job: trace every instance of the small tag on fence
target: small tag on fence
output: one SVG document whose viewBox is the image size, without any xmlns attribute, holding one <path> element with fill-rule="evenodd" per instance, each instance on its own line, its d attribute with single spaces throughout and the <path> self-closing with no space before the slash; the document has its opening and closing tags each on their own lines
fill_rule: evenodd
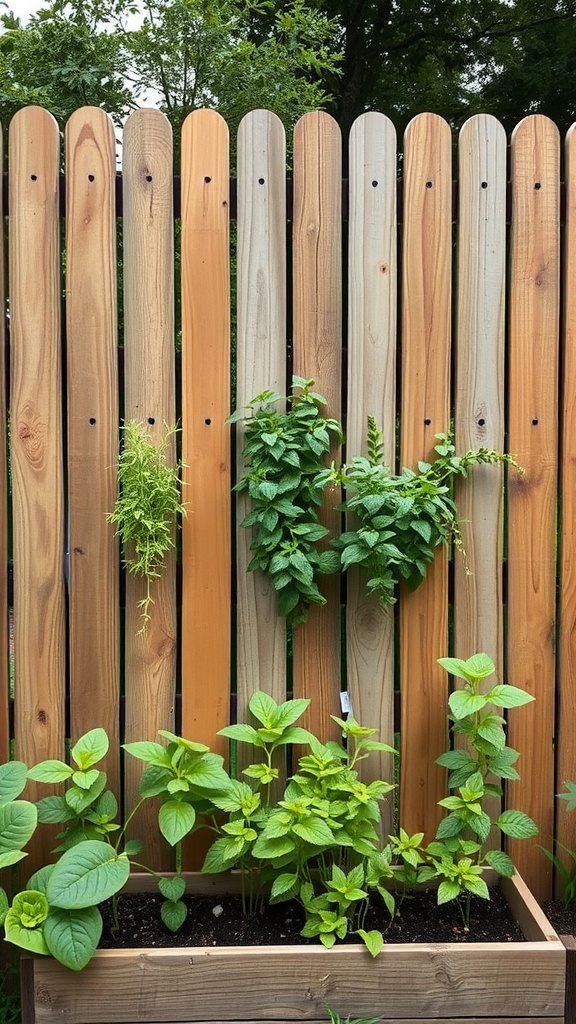
<svg viewBox="0 0 576 1024">
<path fill-rule="evenodd" d="M 348 691 L 341 691 L 340 696 L 341 710 L 343 715 L 350 715 L 352 711 L 351 703 Z"/>
</svg>

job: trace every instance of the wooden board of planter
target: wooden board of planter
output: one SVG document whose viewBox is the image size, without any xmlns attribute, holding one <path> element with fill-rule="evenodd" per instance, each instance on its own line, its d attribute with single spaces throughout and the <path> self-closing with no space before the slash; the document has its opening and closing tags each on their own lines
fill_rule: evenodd
<svg viewBox="0 0 576 1024">
<path fill-rule="evenodd" d="M 380 1016 L 385 1024 L 413 1024 L 434 1021 L 452 1024 L 564 1024 L 566 950 L 519 876 L 499 882 L 527 941 L 465 944 L 435 943 L 387 944 L 378 958 L 372 959 L 363 945 L 341 945 L 328 950 L 320 946 L 189 947 L 165 949 L 100 950 L 80 974 L 64 968 L 52 958 L 22 955 L 23 1024 L 182 1024 L 233 1022 L 268 1024 L 306 1019 L 312 1024 L 327 1020 L 326 1004 L 345 1017 Z M 189 875 L 187 881 L 188 892 L 221 895 L 235 890 L 234 877 Z M 132 875 L 129 891 L 156 891 L 155 879 Z"/>
</svg>

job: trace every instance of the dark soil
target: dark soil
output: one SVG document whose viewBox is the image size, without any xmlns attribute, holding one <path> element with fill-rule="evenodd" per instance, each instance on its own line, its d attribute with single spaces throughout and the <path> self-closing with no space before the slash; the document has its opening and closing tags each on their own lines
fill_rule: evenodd
<svg viewBox="0 0 576 1024">
<path fill-rule="evenodd" d="M 565 908 L 561 901 L 548 901 L 541 904 L 543 910 L 558 935 L 576 935 L 576 907 Z"/>
<path fill-rule="evenodd" d="M 117 947 L 126 948 L 190 946 L 316 944 L 319 940 L 302 938 L 299 934 L 304 922 L 302 908 L 295 902 L 278 904 L 267 907 L 265 914 L 252 917 L 242 917 L 240 897 L 193 896 L 185 898 L 190 911 L 182 928 L 175 935 L 164 928 L 160 916 L 161 896 L 122 895 L 119 899 L 120 933 L 117 939 L 112 939 L 110 932 L 110 909 L 104 908 L 105 927 L 101 948 Z M 431 891 L 420 892 L 404 900 L 400 913 L 392 923 L 382 904 L 370 908 L 364 928 L 384 931 L 386 942 L 462 942 L 523 941 L 524 937 L 509 911 L 507 903 L 498 890 L 493 890 L 491 902 L 479 899 L 472 901 L 470 930 L 465 929 L 457 906 L 453 903 L 438 907 L 435 893 Z M 349 941 L 358 942 L 358 936 L 350 936 Z"/>
</svg>

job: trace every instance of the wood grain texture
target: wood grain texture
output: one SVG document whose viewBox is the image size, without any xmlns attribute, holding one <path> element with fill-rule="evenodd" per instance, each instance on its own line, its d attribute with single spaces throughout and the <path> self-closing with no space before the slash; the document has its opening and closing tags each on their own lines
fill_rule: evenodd
<svg viewBox="0 0 576 1024">
<path fill-rule="evenodd" d="M 504 353 L 506 241 L 506 134 L 501 124 L 491 115 L 477 115 L 465 123 L 459 135 L 459 195 L 455 439 L 457 453 L 484 447 L 504 450 Z M 486 652 L 495 662 L 499 682 L 503 680 L 502 525 L 502 499 L 503 473 L 499 467 L 479 466 L 474 468 L 466 480 L 457 482 L 455 492 L 466 558 L 455 552 L 454 649 L 457 657 L 466 658 L 477 652 Z"/>
<path fill-rule="evenodd" d="M 120 779 L 118 589 L 118 555 L 113 526 L 105 518 L 113 508 L 116 495 L 116 471 L 118 415 L 115 181 L 115 136 L 112 121 L 100 108 L 86 107 L 75 112 L 66 125 L 66 319 L 68 414 L 67 418 L 68 452 L 69 549 L 70 594 L 69 598 L 71 735 L 74 742 L 89 729 L 104 727 L 111 743 L 104 764 L 110 788 L 119 796 Z"/>
<path fill-rule="evenodd" d="M 243 407 L 266 388 L 284 394 L 286 383 L 286 236 L 285 133 L 280 119 L 269 111 L 255 110 L 241 121 L 238 137 L 237 307 L 237 408 Z M 286 699 L 286 621 L 276 613 L 276 591 L 262 571 L 246 572 L 251 556 L 252 531 L 238 526 L 237 538 L 237 721 L 249 721 L 248 702 L 254 690 L 263 689 L 279 702 Z M 245 426 L 241 423 L 236 426 L 237 457 L 236 480 L 243 472 L 242 450 L 245 442 Z M 244 493 L 237 497 L 237 524 L 249 512 L 249 502 Z"/>
<path fill-rule="evenodd" d="M 229 412 L 229 198 L 228 129 L 222 118 L 212 110 L 195 110 L 185 120 L 182 135 L 182 426 L 185 493 L 191 507 L 183 525 L 182 668 L 182 731 L 185 736 L 205 743 L 225 755 L 228 742 L 215 733 L 229 721 L 230 663 L 230 475 L 229 428 L 224 421 Z"/>
<path fill-rule="evenodd" d="M 564 279 L 564 328 L 562 337 L 563 385 L 561 420 L 562 441 L 561 491 L 560 578 L 559 598 L 556 754 L 556 793 L 562 789 L 566 780 L 576 780 L 576 731 L 573 727 L 576 704 L 576 531 L 574 527 L 576 520 L 576 294 L 573 285 L 576 275 L 576 124 L 566 136 L 566 223 Z M 558 842 L 569 848 L 574 848 L 574 814 L 567 812 L 565 800 L 556 800 L 555 834 Z M 573 861 L 558 847 L 556 853 L 570 870 Z M 562 896 L 563 882 L 557 878 L 557 895 Z M 576 1015 L 576 993 L 573 1010 Z"/>
<path fill-rule="evenodd" d="M 8 470 L 7 464 L 6 371 L 6 317 L 3 313 L 0 331 L 0 649 L 3 653 L 0 659 L 0 757 L 3 762 L 8 760 L 10 747 L 10 730 L 8 700 L 9 696 L 9 664 L 11 655 L 8 632 L 8 502 L 7 490 Z M 0 254 L 0 310 L 6 311 L 4 245 Z M 0 125 L 0 153 L 4 161 L 4 136 Z M 4 219 L 4 204 L 0 198 L 0 218 Z"/>
<path fill-rule="evenodd" d="M 451 134 L 448 124 L 435 114 L 421 114 L 408 125 L 405 138 L 402 341 L 401 465 L 414 468 L 419 460 L 432 458 L 436 434 L 449 428 L 451 299 Z M 409 833 L 423 831 L 432 839 L 441 815 L 436 802 L 445 795 L 445 772 L 433 762 L 447 747 L 446 715 L 448 687 L 445 673 L 437 664 L 437 659 L 447 653 L 448 632 L 447 609 L 447 559 L 445 550 L 439 550 L 422 586 L 412 594 L 403 589 L 400 600 L 400 658 L 402 750 L 400 822 Z"/>
<path fill-rule="evenodd" d="M 559 137 L 557 127 L 542 115 L 533 115 L 520 122 L 512 137 L 512 218 L 510 292 L 510 378 L 509 445 L 526 472 L 522 477 L 510 476 L 508 520 L 508 661 L 509 681 L 536 696 L 534 704 L 509 712 L 509 744 L 522 754 L 519 766 L 521 781 L 514 784 L 514 806 L 533 816 L 543 836 L 553 835 L 554 752 L 556 499 L 558 424 L 559 236 Z M 509 846 L 516 864 L 537 897 L 544 899 L 550 890 L 551 868 L 549 861 L 536 850 L 534 841 L 513 842 Z"/>
<path fill-rule="evenodd" d="M 339 127 L 330 116 L 319 111 L 304 115 L 297 123 L 294 136 L 293 289 L 293 366 L 295 375 L 315 380 L 315 389 L 327 399 L 326 415 L 341 419 L 341 343 L 342 321 L 341 268 L 341 139 Z M 340 715 L 340 579 L 335 575 L 321 579 L 321 590 L 327 601 L 325 606 L 312 606 L 308 621 L 294 631 L 293 687 L 294 697 L 309 697 L 312 702 L 303 724 L 322 739 L 337 738 L 337 729 L 329 718 L 330 714 Z M 337 489 L 327 489 L 321 520 L 333 535 L 339 532 L 339 517 L 334 508 L 341 498 Z M 339 458 L 335 446 L 330 458 Z"/>
<path fill-rule="evenodd" d="M 176 422 L 175 382 L 174 291 L 173 282 L 174 248 L 172 130 L 168 120 L 159 110 L 136 110 L 126 121 L 123 138 L 124 286 L 125 419 L 141 422 L 151 442 L 162 447 L 167 432 Z M 159 728 L 173 730 L 176 681 L 176 560 L 174 547 L 168 554 L 152 589 L 153 603 L 149 609 L 150 618 L 144 633 L 138 603 L 145 597 L 145 580 L 126 573 L 125 657 L 125 742 L 155 738 Z M 145 839 L 145 861 L 158 869 L 171 866 L 171 853 L 157 829 L 157 807 L 151 802 L 143 807 L 135 823 L 135 835 Z M 135 806 L 143 764 L 129 756 L 125 763 L 124 791 L 127 808 Z M 168 461 L 173 464 L 177 454 L 174 434 L 165 450 Z"/>
<path fill-rule="evenodd" d="M 16 755 L 31 766 L 44 758 L 64 756 L 65 639 L 64 634 L 64 531 L 60 322 L 60 262 L 58 208 L 59 128 L 51 115 L 37 106 L 20 110 L 12 120 L 9 134 L 10 192 L 11 428 L 13 507 L 15 684 L 18 698 L 15 709 Z M 33 837 L 26 862 L 27 872 L 33 872 L 42 858 L 42 839 Z M 31 783 L 26 791 L 32 800 L 46 793 Z"/>
<path fill-rule="evenodd" d="M 391 121 L 381 113 L 367 113 L 356 120 L 350 133 L 349 175 L 348 322 L 348 394 L 346 428 L 348 462 L 354 455 L 367 455 L 367 415 L 373 415 L 382 431 L 384 463 L 393 468 L 395 463 L 396 387 L 397 245 L 396 204 L 396 133 Z M 352 566 L 347 575 L 346 643 L 347 657 L 347 687 L 354 717 L 364 725 L 378 729 L 382 741 L 394 746 L 394 617 L 392 608 L 384 608 L 377 598 L 366 592 L 366 572 Z M 393 781 L 392 754 L 373 755 L 359 765 L 361 777 L 367 782 L 377 778 Z M 382 831 L 385 836 L 392 831 L 391 809 L 388 803 L 382 806 Z"/>
</svg>

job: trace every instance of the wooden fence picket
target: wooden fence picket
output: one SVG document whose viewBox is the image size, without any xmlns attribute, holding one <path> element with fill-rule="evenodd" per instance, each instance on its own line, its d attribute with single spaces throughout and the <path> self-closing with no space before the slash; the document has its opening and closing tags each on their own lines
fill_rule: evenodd
<svg viewBox="0 0 576 1024">
<path fill-rule="evenodd" d="M 419 460 L 432 458 L 436 434 L 448 430 L 450 423 L 451 208 L 452 187 L 451 162 L 451 134 L 448 124 L 435 114 L 419 114 L 406 130 L 404 158 L 404 207 L 403 214 L 401 464 L 414 469 Z M 445 771 L 434 764 L 435 758 L 447 748 L 447 682 L 445 673 L 437 664 L 437 658 L 448 653 L 447 557 L 445 551 L 439 551 L 421 587 L 412 594 L 403 592 L 400 607 L 400 658 L 402 751 L 400 821 L 407 832 L 423 831 L 432 839 L 441 814 L 436 802 L 445 795 Z"/>
<path fill-rule="evenodd" d="M 459 135 L 460 170 L 455 412 L 455 439 L 457 454 L 483 447 L 504 450 L 504 358 L 506 239 L 506 136 L 502 125 L 490 115 L 477 115 L 466 122 Z M 466 658 L 477 652 L 489 653 L 495 663 L 499 682 L 503 677 L 502 524 L 501 517 L 503 474 L 499 467 L 479 466 L 474 468 L 467 479 L 456 483 L 456 496 L 465 555 L 456 551 L 454 557 L 454 647 L 456 656 Z"/>
<path fill-rule="evenodd" d="M 113 526 L 105 519 L 115 502 L 118 423 L 115 179 L 115 140 L 113 122 L 99 107 L 76 110 L 66 125 L 67 216 L 66 221 L 66 323 L 68 414 L 67 418 L 68 446 L 70 679 L 71 735 L 74 741 L 91 728 L 101 727 L 106 730 L 111 743 L 104 765 L 110 786 L 117 795 L 120 787 L 119 714 L 120 673 L 118 639 L 119 594 L 118 589 L 118 555 Z"/>
<path fill-rule="evenodd" d="M 184 495 L 190 506 L 183 526 L 182 661 L 182 732 L 187 737 L 210 745 L 225 756 L 228 742 L 215 734 L 229 721 L 230 683 L 231 558 L 230 553 L 230 478 L 229 427 L 224 423 L 230 408 L 229 377 L 229 185 L 228 130 L 225 121 L 212 110 L 195 110 L 185 119 L 182 135 L 182 425 Z"/>
<path fill-rule="evenodd" d="M 11 456 L 13 504 L 15 689 L 18 696 L 15 708 L 15 755 L 31 765 L 45 758 L 64 756 L 65 644 L 64 619 L 64 512 L 63 495 L 60 318 L 60 261 L 58 192 L 60 148 L 58 127 L 53 117 L 40 107 L 21 109 L 12 120 L 9 133 L 10 189 L 10 234 L 9 238 L 11 347 Z M 28 845 L 27 872 L 33 872 L 45 858 L 45 843 L 53 844 L 53 836 L 36 834 Z M 29 784 L 28 793 L 32 800 L 46 794 L 40 784 Z"/>
<path fill-rule="evenodd" d="M 293 366 L 295 375 L 315 380 L 315 389 L 327 399 L 326 415 L 341 419 L 341 340 L 342 318 L 341 273 L 341 137 L 337 123 L 323 112 L 310 112 L 296 123 L 294 139 L 293 286 Z M 321 589 L 328 602 L 325 606 L 312 606 L 308 621 L 295 630 L 293 648 L 293 696 L 310 698 L 312 702 L 306 717 L 306 727 L 325 740 L 339 735 L 329 716 L 340 713 L 340 580 L 336 574 L 321 580 Z M 333 487 L 326 495 L 321 520 L 333 535 L 339 531 L 339 516 L 334 509 L 341 496 Z M 339 458 L 335 446 L 330 457 Z"/>
<path fill-rule="evenodd" d="M 142 110 L 132 112 L 124 127 L 123 146 L 125 419 L 140 422 L 153 444 L 161 445 L 168 429 L 176 423 L 173 265 L 174 249 L 172 130 L 167 118 L 159 110 Z M 125 740 L 155 739 L 158 728 L 174 730 L 175 714 L 177 626 L 176 597 L 176 548 L 165 557 L 163 570 L 152 586 L 153 603 L 149 609 L 150 618 L 143 633 L 139 603 L 145 595 L 145 581 L 127 572 L 125 628 Z M 135 823 L 135 834 L 146 839 L 146 861 L 158 869 L 172 867 L 171 855 L 156 826 L 157 807 L 145 805 Z M 127 756 L 124 780 L 126 807 L 135 806 L 143 763 Z M 167 460 L 173 464 L 176 458 L 175 434 L 166 447 Z"/>
<path fill-rule="evenodd" d="M 348 331 L 348 393 L 346 427 L 348 462 L 355 455 L 366 456 L 367 414 L 373 415 L 382 431 L 384 463 L 393 470 L 395 463 L 396 409 L 396 321 L 397 269 L 396 184 L 397 168 L 396 133 L 391 121 L 381 113 L 366 113 L 354 123 L 350 136 L 349 172 Z M 347 687 L 354 717 L 360 722 L 378 729 L 380 740 L 394 745 L 394 617 L 392 608 L 384 608 L 374 596 L 366 594 L 366 574 L 352 566 L 347 574 L 346 623 L 347 651 Z M 360 763 L 361 776 L 366 782 L 376 778 L 393 780 L 392 754 L 380 754 Z M 383 806 L 382 834 L 387 835 L 392 827 L 390 804 Z"/>
<path fill-rule="evenodd" d="M 509 445 L 526 473 L 509 476 L 508 535 L 508 634 L 507 650 L 509 681 L 529 690 L 536 698 L 534 704 L 509 712 L 509 744 L 523 754 L 519 766 L 521 780 L 513 785 L 513 805 L 536 819 L 542 836 L 553 834 L 555 657 L 556 505 L 558 423 L 559 246 L 559 135 L 556 126 L 543 115 L 531 115 L 519 123 L 512 136 L 512 208 L 510 314 Z M 533 841 L 510 841 L 512 858 L 537 898 L 546 898 L 552 873 L 549 861 L 535 849 Z"/>
<path fill-rule="evenodd" d="M 284 127 L 276 114 L 256 109 L 241 121 L 238 136 L 237 289 L 237 408 L 245 407 L 257 394 L 269 389 L 284 395 L 286 386 L 286 163 Z M 244 493 L 237 500 L 237 719 L 248 722 L 248 702 L 253 691 L 262 688 L 277 701 L 286 700 L 286 622 L 276 614 L 276 592 L 265 575 L 259 571 L 249 572 L 251 532 L 239 525 L 250 508 Z M 237 450 L 236 479 L 242 474 L 242 451 L 245 439 L 244 425 L 240 423 L 236 427 Z"/>
</svg>

